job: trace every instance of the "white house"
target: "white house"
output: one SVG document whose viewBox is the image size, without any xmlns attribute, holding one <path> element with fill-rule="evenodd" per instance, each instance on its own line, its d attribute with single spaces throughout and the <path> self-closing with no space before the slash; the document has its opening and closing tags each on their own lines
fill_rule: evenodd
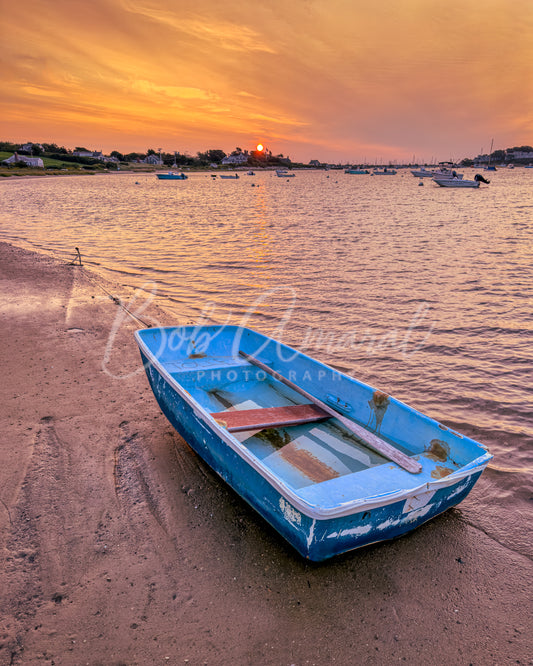
<svg viewBox="0 0 533 666">
<path fill-rule="evenodd" d="M 102 153 L 101 151 L 74 151 L 73 154 L 74 156 L 95 159 L 102 161 L 106 161 L 107 159 Z"/>
<path fill-rule="evenodd" d="M 248 163 L 248 154 L 244 153 L 239 154 L 226 156 L 221 163 L 223 165 L 240 165 Z"/>
<path fill-rule="evenodd" d="M 20 150 L 24 152 L 29 152 L 31 153 L 34 147 L 39 148 L 37 149 L 43 150 L 43 146 L 41 144 L 29 142 L 20 147 Z"/>
<path fill-rule="evenodd" d="M 529 151 L 528 152 L 524 151 L 508 151 L 506 157 L 507 160 L 528 160 L 533 161 L 533 152 Z"/>
<path fill-rule="evenodd" d="M 162 160 L 159 155 L 153 154 L 149 154 L 143 161 L 142 159 L 143 163 L 155 165 L 161 165 L 163 164 Z"/>
<path fill-rule="evenodd" d="M 37 157 L 30 157 L 23 155 L 19 155 L 18 153 L 14 153 L 11 157 L 6 159 L 2 161 L 2 164 L 13 165 L 22 162 L 32 167 L 40 168 L 44 168 L 44 164 L 42 159 Z"/>
</svg>

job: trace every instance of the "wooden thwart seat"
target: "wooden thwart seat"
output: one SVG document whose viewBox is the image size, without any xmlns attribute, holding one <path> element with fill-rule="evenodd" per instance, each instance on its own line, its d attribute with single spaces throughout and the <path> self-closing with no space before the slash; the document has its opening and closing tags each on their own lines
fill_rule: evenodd
<svg viewBox="0 0 533 666">
<path fill-rule="evenodd" d="M 212 413 L 212 417 L 227 428 L 229 432 L 234 432 L 302 424 L 330 418 L 330 414 L 313 404 L 302 404 L 300 405 L 290 405 L 279 407 L 229 411 Z"/>
</svg>

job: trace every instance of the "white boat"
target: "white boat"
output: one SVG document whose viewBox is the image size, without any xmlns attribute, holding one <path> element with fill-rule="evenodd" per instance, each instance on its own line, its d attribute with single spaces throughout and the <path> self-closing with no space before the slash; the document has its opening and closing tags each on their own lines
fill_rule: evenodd
<svg viewBox="0 0 533 666">
<path fill-rule="evenodd" d="M 428 177 L 434 177 L 435 173 L 434 171 L 426 169 L 423 166 L 421 169 L 417 170 L 411 170 L 412 175 L 419 178 Z"/>
<path fill-rule="evenodd" d="M 454 188 L 479 188 L 479 181 L 462 180 L 453 178 L 433 178 L 434 182 L 441 187 Z"/>
<path fill-rule="evenodd" d="M 288 171 L 284 170 L 276 170 L 276 175 L 279 177 L 295 177 L 295 174 L 293 173 L 289 173 Z"/>
<path fill-rule="evenodd" d="M 442 168 L 433 172 L 433 178 L 446 179 L 456 179 L 463 180 L 463 174 L 460 174 L 452 170 L 446 168 Z"/>
<path fill-rule="evenodd" d="M 465 180 L 457 178 L 451 178 L 453 179 L 445 178 L 444 179 L 438 178 L 433 179 L 440 187 L 457 188 L 479 188 L 481 182 L 489 185 L 490 181 L 486 179 L 480 174 L 476 174 L 473 180 Z"/>
</svg>

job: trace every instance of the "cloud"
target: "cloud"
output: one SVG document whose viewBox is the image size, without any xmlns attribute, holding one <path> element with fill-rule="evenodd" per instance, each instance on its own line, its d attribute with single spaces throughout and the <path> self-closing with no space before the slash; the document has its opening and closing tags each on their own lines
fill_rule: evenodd
<svg viewBox="0 0 533 666">
<path fill-rule="evenodd" d="M 377 4 L 361 0 L 310 0 L 289 3 L 200 0 L 89 0 L 29 0 L 4 4 L 2 18 L 2 119 L 6 134 L 13 128 L 41 126 L 40 136 L 63 129 L 53 118 L 61 118 L 69 134 L 91 127 L 98 145 L 101 129 L 112 125 L 117 135 L 150 137 L 164 146 L 164 136 L 186 136 L 203 151 L 211 140 L 222 147 L 237 140 L 246 145 L 246 137 L 264 137 L 273 151 L 293 152 L 291 145 L 303 156 L 321 149 L 349 156 L 380 151 L 394 159 L 398 153 L 447 157 L 475 153 L 491 137 L 505 136 L 510 145 L 530 144 L 533 119 L 533 3 L 529 0 L 489 0 L 480 6 L 479 0 L 462 0 L 460 18 L 425 0 L 408 0 Z M 60 135 L 47 138 L 62 143 Z"/>
<path fill-rule="evenodd" d="M 159 85 L 153 82 L 141 79 L 136 79 L 128 82 L 128 87 L 135 92 L 141 93 L 145 95 L 163 96 L 181 100 L 205 100 L 214 101 L 218 99 L 218 96 L 211 92 L 200 88 L 165 85 Z"/>
<path fill-rule="evenodd" d="M 170 28 L 178 34 L 186 34 L 195 39 L 200 39 L 217 48 L 227 49 L 232 51 L 247 52 L 259 51 L 272 54 L 276 53 L 275 49 L 270 45 L 262 41 L 259 33 L 246 25 L 220 20 L 216 21 L 207 17 L 198 18 L 186 17 L 179 11 L 169 11 L 160 8 L 160 3 L 144 5 L 128 0 L 123 0 L 122 4 L 125 9 L 133 14 L 139 15 L 156 23 Z"/>
</svg>

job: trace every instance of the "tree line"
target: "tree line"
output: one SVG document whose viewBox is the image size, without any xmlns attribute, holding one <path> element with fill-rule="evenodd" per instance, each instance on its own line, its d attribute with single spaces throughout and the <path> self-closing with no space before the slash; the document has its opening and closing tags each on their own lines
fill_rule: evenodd
<svg viewBox="0 0 533 666">
<path fill-rule="evenodd" d="M 148 157 L 153 155 L 161 159 L 162 164 L 169 167 L 175 165 L 182 167 L 186 166 L 193 167 L 207 167 L 213 164 L 219 165 L 228 154 L 220 149 L 210 149 L 203 152 L 199 152 L 194 156 L 185 153 L 175 152 L 171 153 L 149 147 L 148 151 L 123 153 L 116 150 L 110 152 L 109 157 L 113 158 L 124 164 L 144 161 Z M 46 157 L 67 162 L 77 162 L 83 164 L 91 164 L 100 163 L 98 159 L 76 155 L 77 152 L 94 152 L 82 146 L 78 146 L 71 150 L 53 143 L 31 144 L 31 150 L 25 151 L 21 149 L 21 145 L 9 142 L 0 142 L 0 151 L 13 152 L 31 155 L 35 157 Z M 261 152 L 251 151 L 247 156 L 249 166 L 285 165 L 290 164 L 290 159 L 281 155 L 274 156 L 268 151 Z M 243 155 L 242 149 L 238 147 L 229 155 Z"/>
</svg>

